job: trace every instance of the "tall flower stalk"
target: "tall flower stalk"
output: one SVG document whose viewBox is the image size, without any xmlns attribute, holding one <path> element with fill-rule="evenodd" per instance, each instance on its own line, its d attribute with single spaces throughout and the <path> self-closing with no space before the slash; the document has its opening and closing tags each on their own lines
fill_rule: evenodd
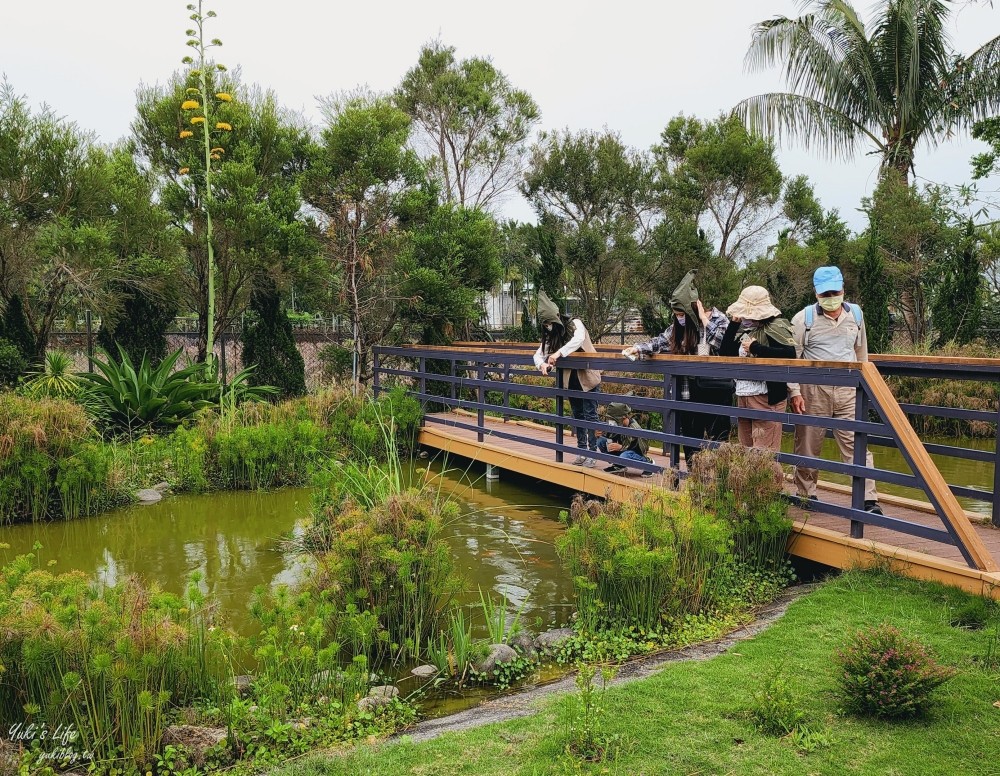
<svg viewBox="0 0 1000 776">
<path fill-rule="evenodd" d="M 215 302 L 215 267 L 212 214 L 214 199 L 212 183 L 212 162 L 220 160 L 225 149 L 213 145 L 213 134 L 228 132 L 232 130 L 231 124 L 216 120 L 219 104 L 231 102 L 233 97 L 225 91 L 211 93 L 208 72 L 209 63 L 206 56 L 208 49 L 222 46 L 222 40 L 213 37 L 207 44 L 204 29 L 206 20 L 217 16 L 213 10 L 203 11 L 203 0 L 186 5 L 195 26 L 186 31 L 188 46 L 196 50 L 196 57 L 188 56 L 182 60 L 185 65 L 197 65 L 190 74 L 197 78 L 198 86 L 187 88 L 181 108 L 188 118 L 187 128 L 180 132 L 181 139 L 196 138 L 202 144 L 204 156 L 204 205 L 206 228 L 207 268 L 207 306 L 205 367 L 209 371 L 214 370 Z M 217 63 L 211 66 L 220 72 L 226 69 L 224 65 Z"/>
</svg>

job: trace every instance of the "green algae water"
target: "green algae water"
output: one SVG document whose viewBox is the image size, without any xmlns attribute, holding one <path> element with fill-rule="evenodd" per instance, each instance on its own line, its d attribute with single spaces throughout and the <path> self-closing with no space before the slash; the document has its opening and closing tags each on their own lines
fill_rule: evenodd
<svg viewBox="0 0 1000 776">
<path fill-rule="evenodd" d="M 303 488 L 264 492 L 222 492 L 199 495 L 168 496 L 156 504 L 132 506 L 84 519 L 0 526 L 0 541 L 10 547 L 0 550 L 0 561 L 30 552 L 37 542 L 40 564 L 54 572 L 78 570 L 110 585 L 133 573 L 169 592 L 183 594 L 192 573 L 199 573 L 201 590 L 218 605 L 221 620 L 243 636 L 256 632 L 247 608 L 254 587 L 293 584 L 309 574 L 309 559 L 285 548 L 286 540 L 300 533 L 311 508 L 311 490 Z M 534 632 L 564 623 L 572 610 L 572 584 L 562 570 L 554 546 L 562 528 L 557 518 L 569 497 L 554 486 L 505 474 L 501 481 L 487 482 L 480 469 L 443 470 L 440 464 L 419 461 L 404 474 L 413 482 L 435 488 L 462 507 L 462 517 L 445 528 L 458 570 L 467 583 L 461 603 L 478 606 L 480 589 L 496 598 L 506 596 L 510 612 L 521 611 L 522 623 Z"/>
</svg>

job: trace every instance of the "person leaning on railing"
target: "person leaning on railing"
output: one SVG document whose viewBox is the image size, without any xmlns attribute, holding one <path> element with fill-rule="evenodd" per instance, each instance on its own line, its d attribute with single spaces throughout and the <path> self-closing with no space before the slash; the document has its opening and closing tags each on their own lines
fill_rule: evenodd
<svg viewBox="0 0 1000 776">
<path fill-rule="evenodd" d="M 731 320 L 720 347 L 720 355 L 733 357 L 795 359 L 796 351 L 790 323 L 772 303 L 769 292 L 761 286 L 749 286 L 744 288 L 739 297 L 726 311 Z M 784 382 L 752 380 L 737 378 L 735 384 L 737 407 L 785 413 L 790 387 L 799 392 L 798 384 L 789 385 Z M 782 433 L 782 421 L 740 417 L 738 421 L 738 439 L 743 446 L 780 452 Z M 800 395 L 792 404 L 801 410 L 802 400 Z M 780 465 L 775 463 L 776 473 L 779 478 L 783 477 Z"/>
<path fill-rule="evenodd" d="M 661 334 L 648 341 L 622 350 L 623 354 L 631 356 L 661 353 L 684 355 L 719 355 L 719 349 L 730 320 L 714 306 L 706 312 L 694 281 L 695 271 L 688 272 L 672 294 L 670 304 L 675 319 Z M 681 435 L 698 439 L 728 440 L 731 430 L 731 422 L 728 413 L 712 414 L 681 411 L 677 414 Z M 729 379 L 696 377 L 692 379 L 682 377 L 680 399 L 731 407 L 733 398 L 733 381 Z M 684 445 L 685 460 L 689 463 L 697 448 Z"/>
<path fill-rule="evenodd" d="M 817 302 L 796 313 L 792 320 L 793 337 L 797 353 L 801 359 L 824 361 L 863 362 L 868 360 L 867 336 L 862 311 L 858 305 L 844 302 L 844 281 L 840 269 L 835 266 L 823 266 L 816 269 L 813 279 Z M 856 389 L 849 386 L 832 386 L 803 383 L 800 390 L 806 414 L 843 419 L 855 419 Z M 814 426 L 796 426 L 793 453 L 803 456 L 819 458 L 826 429 Z M 804 501 L 816 499 L 817 469 L 797 466 L 794 478 L 797 494 Z M 834 428 L 833 433 L 844 463 L 854 463 L 854 432 Z M 882 514 L 874 481 L 865 479 L 864 510 L 876 514 Z M 872 453 L 867 450 L 866 461 L 869 468 L 874 468 Z M 793 402 L 799 392 L 792 390 Z"/>
<path fill-rule="evenodd" d="M 588 353 L 597 353 L 589 334 L 581 319 L 562 315 L 553 301 L 543 292 L 539 292 L 538 305 L 538 315 L 542 330 L 541 343 L 533 358 L 535 366 L 546 376 L 559 359 L 579 350 Z M 561 388 L 568 390 L 587 392 L 600 392 L 601 371 L 589 369 L 564 369 Z M 577 427 L 576 432 L 579 456 L 570 463 L 577 466 L 594 467 L 597 461 L 587 453 L 598 451 L 596 430 Z M 599 423 L 596 400 L 569 397 L 573 419 Z"/>
</svg>

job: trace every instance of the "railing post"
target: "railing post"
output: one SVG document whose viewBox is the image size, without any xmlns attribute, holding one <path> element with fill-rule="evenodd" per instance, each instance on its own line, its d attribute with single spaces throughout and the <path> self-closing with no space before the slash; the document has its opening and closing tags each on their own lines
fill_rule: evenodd
<svg viewBox="0 0 1000 776">
<path fill-rule="evenodd" d="M 679 435 L 680 431 L 679 414 L 672 407 L 663 413 L 663 430 L 665 434 Z M 675 400 L 678 394 L 677 387 L 677 376 L 672 373 L 666 373 L 664 377 L 664 399 Z M 669 444 L 664 451 L 669 460 L 670 467 L 679 472 L 681 446 L 676 444 Z"/>
<path fill-rule="evenodd" d="M 869 402 L 866 388 L 864 382 L 859 380 L 856 391 L 855 420 L 867 421 L 869 412 Z M 854 452 L 853 463 L 857 466 L 865 466 L 867 462 L 867 433 L 854 432 Z M 851 505 L 853 509 L 864 510 L 865 480 L 864 476 L 852 475 L 852 498 Z M 852 519 L 850 527 L 850 537 L 857 539 L 863 538 L 864 532 L 864 523 Z"/>
<path fill-rule="evenodd" d="M 556 414 L 558 418 L 563 418 L 565 415 L 564 398 L 561 392 L 561 388 L 563 383 L 563 368 L 557 367 L 555 371 L 556 384 L 557 388 L 556 401 Z M 556 429 L 556 444 L 561 446 L 564 442 L 564 428 L 561 422 L 557 422 Z M 556 454 L 556 461 L 562 464 L 564 455 L 562 449 L 557 449 Z"/>
<path fill-rule="evenodd" d="M 418 360 L 418 367 L 420 376 L 419 381 L 420 392 L 422 395 L 422 401 L 427 401 L 426 396 L 426 358 L 421 356 Z"/>
<path fill-rule="evenodd" d="M 509 397 L 510 393 L 509 389 L 510 379 L 510 361 L 505 358 L 504 365 L 504 378 L 503 401 L 503 422 L 507 422 L 508 418 L 509 404 Z"/>
<path fill-rule="evenodd" d="M 998 409 L 994 463 L 993 497 L 992 506 L 992 524 L 996 527 L 1000 528 L 1000 409 Z"/>
<path fill-rule="evenodd" d="M 457 359 L 453 357 L 450 360 L 450 375 L 452 379 L 450 383 L 450 398 L 455 401 L 456 398 L 456 384 L 455 379 L 457 375 Z M 449 408 L 449 412 L 455 408 L 453 403 Z"/>
<path fill-rule="evenodd" d="M 373 394 L 376 399 L 379 396 L 381 387 L 380 382 L 380 354 L 377 346 L 373 351 Z"/>
<path fill-rule="evenodd" d="M 477 423 L 478 427 L 477 440 L 481 444 L 484 440 L 485 411 L 483 406 L 485 403 L 485 388 L 484 384 L 485 378 L 485 364 L 480 361 L 477 370 L 479 384 L 477 388 L 477 402 L 479 405 L 477 413 Z"/>
</svg>

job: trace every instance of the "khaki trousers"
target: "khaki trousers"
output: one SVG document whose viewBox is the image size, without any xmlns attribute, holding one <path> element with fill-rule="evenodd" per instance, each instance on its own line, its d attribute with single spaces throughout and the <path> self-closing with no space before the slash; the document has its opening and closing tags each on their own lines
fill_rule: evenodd
<svg viewBox="0 0 1000 776">
<path fill-rule="evenodd" d="M 852 387 L 815 385 L 802 383 L 801 388 L 806 414 L 843 419 L 855 419 L 856 390 Z M 796 426 L 794 438 L 794 454 L 819 458 L 826 429 L 816 426 Z M 796 467 L 794 477 L 797 494 L 806 497 L 815 495 L 818 471 L 814 468 Z M 833 433 L 844 463 L 853 463 L 854 447 L 854 433 L 835 429 Z M 865 479 L 865 501 L 878 501 L 878 496 L 874 481 Z M 872 454 L 869 450 L 866 457 L 867 466 L 874 467 Z"/>
<path fill-rule="evenodd" d="M 769 450 L 775 452 L 780 452 L 782 430 L 781 421 L 770 421 L 746 418 L 738 418 L 738 435 L 739 441 L 743 446 Z M 784 410 L 785 402 L 769 405 L 767 401 L 767 393 L 753 396 L 737 396 L 737 406 L 741 408 L 779 412 Z"/>
</svg>

